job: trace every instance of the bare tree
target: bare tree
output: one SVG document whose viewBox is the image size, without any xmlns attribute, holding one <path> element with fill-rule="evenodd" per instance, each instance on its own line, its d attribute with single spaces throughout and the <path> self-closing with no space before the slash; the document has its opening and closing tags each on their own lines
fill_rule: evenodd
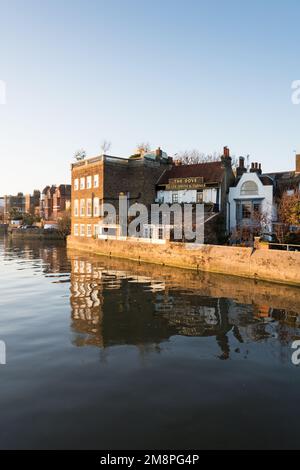
<svg viewBox="0 0 300 470">
<path fill-rule="evenodd" d="M 85 159 L 86 155 L 86 151 L 82 148 L 80 149 L 78 149 L 74 154 L 74 158 L 78 161 Z"/>
<path fill-rule="evenodd" d="M 206 154 L 196 149 L 192 149 L 194 150 L 188 150 L 180 152 L 176 154 L 174 159 L 182 162 L 182 164 L 187 165 L 195 164 L 199 163 L 203 163 L 219 161 L 221 160 L 221 155 L 215 152 L 212 154 Z"/>
<path fill-rule="evenodd" d="M 280 199 L 278 203 L 278 222 L 274 224 L 274 230 L 278 239 L 280 243 L 285 243 L 289 237 L 290 231 L 290 226 L 292 225 L 300 227 L 300 190 L 294 190 L 293 194 L 290 194 L 286 191 L 282 193 Z M 297 231 L 300 233 L 300 230 Z"/>
<path fill-rule="evenodd" d="M 111 142 L 106 140 L 103 140 L 102 145 L 101 143 L 101 148 L 102 154 L 105 154 L 110 150 L 111 146 Z"/>
<path fill-rule="evenodd" d="M 61 214 L 59 219 L 58 220 L 58 230 L 62 238 L 64 238 L 71 233 L 71 212 L 70 210 L 66 210 Z"/>
<path fill-rule="evenodd" d="M 141 155 L 144 155 L 142 154 L 146 153 L 150 152 L 151 148 L 149 143 L 147 142 L 141 142 L 141 143 L 137 145 L 137 153 Z"/>
<path fill-rule="evenodd" d="M 278 207 L 278 218 L 281 223 L 289 225 L 300 225 L 300 190 L 293 190 L 295 191 L 291 194 L 285 191 L 282 195 Z"/>
<path fill-rule="evenodd" d="M 240 244 L 248 246 L 253 244 L 254 237 L 260 237 L 264 235 L 268 236 L 270 221 L 268 214 L 264 212 L 259 209 L 253 209 L 251 213 L 251 218 L 246 221 L 247 222 L 242 222 L 233 229 L 230 238 L 231 243 L 236 244 Z"/>
</svg>

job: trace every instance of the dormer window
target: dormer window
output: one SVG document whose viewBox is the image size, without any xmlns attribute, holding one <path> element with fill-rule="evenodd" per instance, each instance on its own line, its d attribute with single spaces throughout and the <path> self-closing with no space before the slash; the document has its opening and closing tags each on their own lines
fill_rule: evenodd
<svg viewBox="0 0 300 470">
<path fill-rule="evenodd" d="M 242 184 L 240 192 L 241 195 L 258 195 L 258 188 L 257 184 L 253 181 L 247 181 Z"/>
</svg>

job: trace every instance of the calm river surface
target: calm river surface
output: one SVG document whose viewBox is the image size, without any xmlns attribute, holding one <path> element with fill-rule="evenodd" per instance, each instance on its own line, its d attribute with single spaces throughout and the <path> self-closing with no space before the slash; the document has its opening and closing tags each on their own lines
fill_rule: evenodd
<svg viewBox="0 0 300 470">
<path fill-rule="evenodd" d="M 6 343 L 6 365 L 0 365 L 0 448 L 9 448 L 171 449 L 250 448 L 300 448 L 299 432 L 300 416 L 300 366 L 294 365 L 292 343 L 300 337 L 300 289 L 196 273 L 97 257 L 66 251 L 65 245 L 36 242 L 13 242 L 0 237 L 0 339 Z"/>
</svg>

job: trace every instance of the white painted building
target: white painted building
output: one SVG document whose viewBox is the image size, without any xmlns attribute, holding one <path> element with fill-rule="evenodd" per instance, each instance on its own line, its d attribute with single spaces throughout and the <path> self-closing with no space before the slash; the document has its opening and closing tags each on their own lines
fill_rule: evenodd
<svg viewBox="0 0 300 470">
<path fill-rule="evenodd" d="M 224 155 L 220 161 L 209 162 L 187 165 L 176 164 L 170 169 L 164 172 L 157 183 L 156 202 L 170 204 L 189 204 L 202 203 L 212 206 L 215 212 L 226 211 L 226 195 L 228 188 L 234 179 L 231 166 L 231 159 L 229 154 L 229 150 L 226 146 L 224 149 Z"/>
<path fill-rule="evenodd" d="M 276 218 L 276 208 L 274 202 L 273 191 L 274 193 L 273 179 L 266 175 L 260 175 L 259 172 L 244 172 L 237 180 L 235 186 L 229 188 L 228 203 L 228 218 L 227 222 L 229 231 L 232 232 L 236 227 L 247 224 L 251 224 L 255 218 L 255 214 L 261 214 L 266 224 L 266 231 L 271 232 L 272 230 L 272 223 Z"/>
<path fill-rule="evenodd" d="M 201 190 L 192 189 L 172 190 L 168 190 L 162 189 L 157 191 L 157 202 L 170 204 L 175 203 L 202 203 L 215 204 L 219 206 L 221 203 L 221 193 L 219 188 L 205 188 Z"/>
</svg>

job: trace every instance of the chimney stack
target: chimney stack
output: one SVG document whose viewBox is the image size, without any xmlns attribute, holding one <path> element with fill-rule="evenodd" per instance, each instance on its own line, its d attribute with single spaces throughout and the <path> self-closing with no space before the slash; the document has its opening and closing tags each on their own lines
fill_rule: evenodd
<svg viewBox="0 0 300 470">
<path fill-rule="evenodd" d="M 226 158 L 230 157 L 230 151 L 228 147 L 226 146 L 224 146 L 223 151 L 223 156 Z"/>
<path fill-rule="evenodd" d="M 237 176 L 240 176 L 248 170 L 245 167 L 245 158 L 242 156 L 240 156 L 239 159 L 239 163 L 237 168 L 236 171 Z"/>
<path fill-rule="evenodd" d="M 300 174 L 300 154 L 296 154 L 296 166 L 295 170 L 296 174 Z"/>
<path fill-rule="evenodd" d="M 228 170 L 232 168 L 232 160 L 230 156 L 230 151 L 228 147 L 226 146 L 224 146 L 223 150 L 223 154 L 221 158 L 222 163 L 223 167 L 227 169 Z"/>
<path fill-rule="evenodd" d="M 253 162 L 252 161 L 251 166 L 250 172 L 260 174 L 262 173 L 261 165 L 262 164 L 257 162 Z"/>
<path fill-rule="evenodd" d="M 162 151 L 160 147 L 158 147 L 155 152 L 156 154 L 156 159 L 160 159 L 162 156 Z"/>
</svg>

